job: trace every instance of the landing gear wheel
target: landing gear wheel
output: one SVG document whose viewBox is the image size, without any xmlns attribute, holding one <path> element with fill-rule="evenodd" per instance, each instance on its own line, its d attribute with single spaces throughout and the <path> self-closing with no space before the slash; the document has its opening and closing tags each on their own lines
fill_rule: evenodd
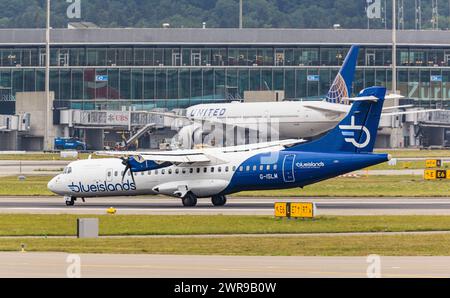
<svg viewBox="0 0 450 298">
<path fill-rule="evenodd" d="M 74 206 L 76 199 L 77 198 L 72 197 L 67 199 L 66 200 L 66 206 Z"/>
<path fill-rule="evenodd" d="M 184 207 L 192 207 L 196 206 L 197 202 L 197 198 L 194 194 L 189 192 L 190 193 L 187 193 L 185 197 L 182 198 L 182 202 Z"/>
<path fill-rule="evenodd" d="M 223 206 L 225 205 L 227 201 L 226 197 L 222 195 L 217 195 L 219 196 L 212 196 L 212 200 L 211 200 L 213 205 L 216 206 Z"/>
</svg>

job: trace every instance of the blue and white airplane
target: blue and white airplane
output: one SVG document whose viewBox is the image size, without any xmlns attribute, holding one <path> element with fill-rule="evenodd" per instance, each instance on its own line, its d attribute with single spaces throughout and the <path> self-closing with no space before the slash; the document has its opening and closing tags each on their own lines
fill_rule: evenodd
<svg viewBox="0 0 450 298">
<path fill-rule="evenodd" d="M 182 150 L 163 152 L 97 152 L 101 155 L 115 156 L 117 158 L 81 160 L 71 163 L 64 171 L 49 182 L 48 187 L 52 192 L 64 196 L 68 206 L 72 206 L 77 198 L 116 196 L 155 195 L 160 194 L 180 198 L 184 206 L 195 207 L 198 198 L 212 198 L 213 206 L 223 206 L 226 202 L 226 196 L 238 192 L 248 190 L 268 190 L 302 187 L 350 172 L 388 161 L 390 157 L 386 154 L 372 154 L 374 146 L 386 92 L 384 87 L 373 87 L 364 90 L 356 97 L 349 113 L 338 125 L 322 138 L 309 142 L 301 140 L 287 140 L 249 145 L 220 148 L 211 148 L 196 150 Z"/>
</svg>

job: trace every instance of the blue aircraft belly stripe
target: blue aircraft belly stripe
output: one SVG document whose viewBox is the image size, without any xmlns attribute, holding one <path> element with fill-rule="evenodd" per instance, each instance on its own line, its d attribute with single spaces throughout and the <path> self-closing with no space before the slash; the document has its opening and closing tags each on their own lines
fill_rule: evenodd
<svg viewBox="0 0 450 298">
<path fill-rule="evenodd" d="M 221 194 L 230 194 L 251 189 L 256 190 L 283 189 L 288 188 L 301 187 L 363 168 L 388 161 L 388 154 L 368 154 L 346 153 L 335 154 L 325 153 L 283 151 L 278 152 L 279 154 L 276 163 L 270 165 L 271 170 L 267 170 L 267 165 L 260 162 L 268 154 L 259 154 L 249 158 L 241 164 L 233 175 L 227 188 L 222 191 Z M 294 182 L 290 183 L 284 181 L 283 174 L 283 164 L 285 157 L 291 155 L 295 155 L 294 174 Z M 265 167 L 263 171 L 258 170 L 261 164 Z M 256 174 L 252 168 L 256 166 Z M 250 171 L 246 171 L 246 167 L 250 167 Z M 273 170 L 275 164 L 278 170 Z M 238 171 L 241 166 L 243 171 Z"/>
</svg>

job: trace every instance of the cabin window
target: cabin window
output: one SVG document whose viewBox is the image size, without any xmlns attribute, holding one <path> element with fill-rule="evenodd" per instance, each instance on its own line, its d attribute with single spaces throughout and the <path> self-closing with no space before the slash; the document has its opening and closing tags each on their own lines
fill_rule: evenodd
<svg viewBox="0 0 450 298">
<path fill-rule="evenodd" d="M 240 168 L 239 166 L 239 171 L 242 172 L 243 170 L 243 166 L 241 166 Z"/>
<path fill-rule="evenodd" d="M 227 165 L 225 168 L 225 172 L 229 172 L 229 167 Z"/>
<path fill-rule="evenodd" d="M 158 175 L 158 170 L 155 170 L 155 175 Z"/>
<path fill-rule="evenodd" d="M 179 169 L 176 169 L 175 172 L 177 174 L 179 174 Z"/>
<path fill-rule="evenodd" d="M 200 173 L 200 168 L 197 168 L 196 171 L 198 173 Z"/>
<path fill-rule="evenodd" d="M 246 171 L 249 172 L 250 170 L 250 166 L 246 166 Z"/>
<path fill-rule="evenodd" d="M 222 172 L 222 168 L 220 167 L 218 167 L 218 172 Z"/>
<path fill-rule="evenodd" d="M 144 176 L 145 174 L 145 172 L 141 172 L 141 176 Z"/>
<path fill-rule="evenodd" d="M 186 174 L 186 169 L 182 169 L 182 174 Z"/>
<path fill-rule="evenodd" d="M 170 168 L 168 171 L 169 176 L 170 175 L 172 174 L 172 170 Z"/>
<path fill-rule="evenodd" d="M 189 171 L 190 173 L 191 175 L 194 171 L 193 167 L 192 169 L 191 167 Z"/>
<path fill-rule="evenodd" d="M 264 170 L 264 166 L 262 165 L 260 165 L 259 170 L 262 171 Z"/>
<path fill-rule="evenodd" d="M 165 175 L 165 171 L 164 168 L 161 172 L 162 175 Z"/>
<path fill-rule="evenodd" d="M 207 168 L 205 166 L 204 171 L 204 173 L 207 173 Z"/>
<path fill-rule="evenodd" d="M 273 167 L 273 170 L 277 170 L 277 165 L 276 163 Z"/>
<path fill-rule="evenodd" d="M 271 167 L 270 165 L 267 165 L 266 168 L 267 171 L 270 171 Z"/>
<path fill-rule="evenodd" d="M 118 171 L 115 171 L 114 174 L 115 177 L 119 176 L 118 175 Z"/>
<path fill-rule="evenodd" d="M 148 171 L 148 175 L 151 175 L 151 171 Z"/>
<path fill-rule="evenodd" d="M 255 164 L 253 167 L 253 171 L 256 171 L 257 170 L 257 166 Z"/>
<path fill-rule="evenodd" d="M 232 170 L 233 172 L 236 171 L 236 166 L 233 166 Z M 242 171 L 242 170 L 241 169 L 241 171 Z"/>
<path fill-rule="evenodd" d="M 112 176 L 112 173 L 109 171 L 108 170 L 107 176 L 110 177 Z"/>
<path fill-rule="evenodd" d="M 213 167 L 211 167 L 211 173 L 214 173 L 215 168 Z"/>
</svg>

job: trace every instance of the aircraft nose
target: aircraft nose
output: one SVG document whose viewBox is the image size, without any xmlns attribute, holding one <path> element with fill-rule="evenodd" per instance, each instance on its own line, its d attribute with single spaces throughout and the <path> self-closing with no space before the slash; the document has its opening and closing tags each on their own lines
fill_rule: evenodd
<svg viewBox="0 0 450 298">
<path fill-rule="evenodd" d="M 58 182 L 60 178 L 61 177 L 57 176 L 55 177 L 51 180 L 49 182 L 47 186 L 47 188 L 51 191 L 55 193 L 57 192 L 57 188 Z"/>
</svg>

